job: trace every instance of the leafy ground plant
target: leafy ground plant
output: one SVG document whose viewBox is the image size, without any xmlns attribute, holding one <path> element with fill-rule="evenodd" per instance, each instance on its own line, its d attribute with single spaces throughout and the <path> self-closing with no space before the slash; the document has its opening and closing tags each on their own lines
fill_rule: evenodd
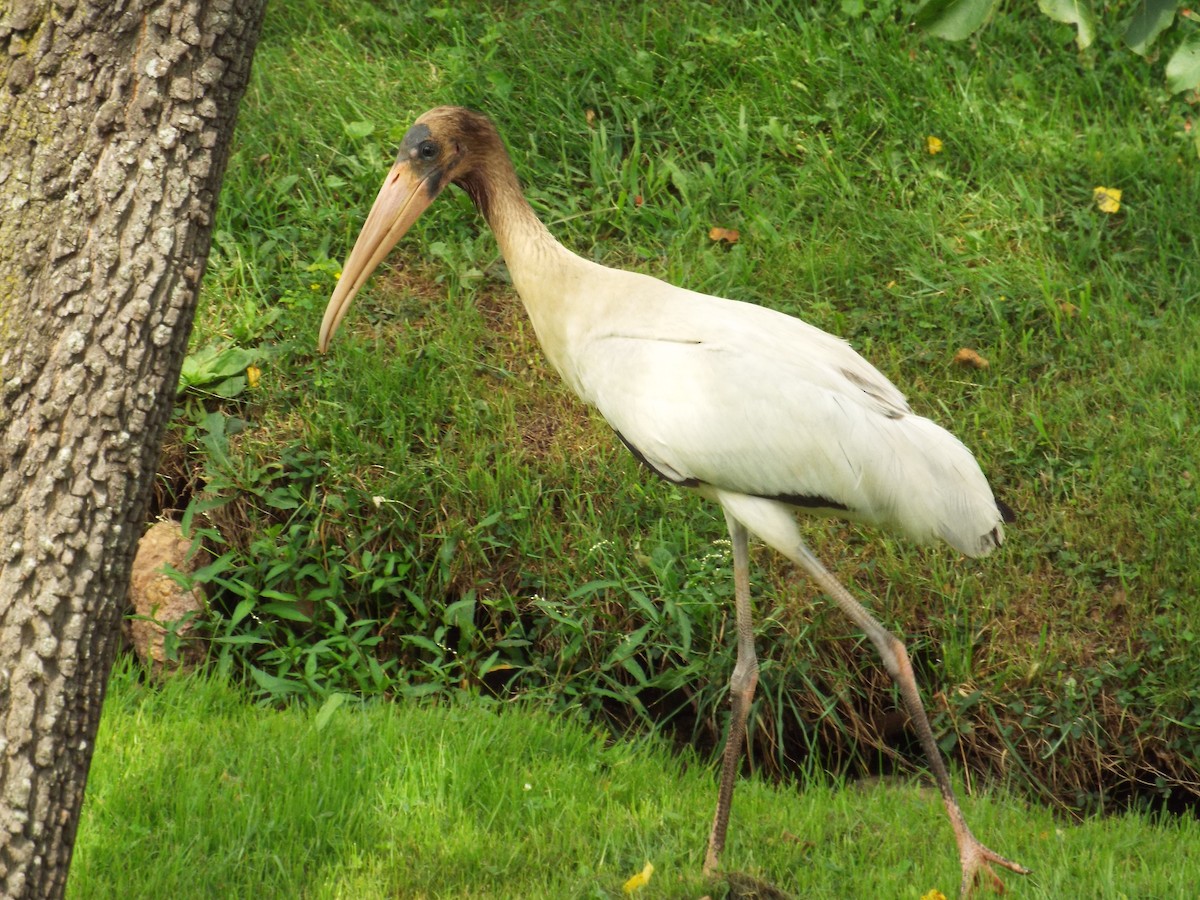
<svg viewBox="0 0 1200 900">
<path fill-rule="evenodd" d="M 913 405 L 962 435 L 1019 518 L 1001 554 L 979 566 L 836 522 L 812 525 L 810 542 L 910 644 L 943 744 L 972 785 L 989 777 L 1075 812 L 1137 804 L 1186 811 L 1200 795 L 1200 741 L 1196 466 L 1200 339 L 1194 217 L 1200 202 L 1191 107 L 1130 56 L 1057 53 L 1062 27 L 1041 18 L 997 19 L 971 43 L 946 44 L 877 20 L 780 4 L 613 4 L 581 18 L 570 3 L 385 6 L 341 0 L 286 4 L 270 14 L 229 169 L 195 343 L 261 349 L 259 384 L 179 425 L 165 459 L 163 507 L 185 508 L 218 560 L 207 571 L 217 661 L 270 700 L 350 694 L 523 697 L 624 727 L 656 727 L 705 753 L 721 736 L 731 655 L 728 564 L 719 520 L 702 503 L 646 478 L 609 433 L 559 388 L 541 358 L 493 243 L 464 196 L 447 195 L 372 282 L 329 359 L 314 355 L 316 327 L 339 265 L 405 127 L 421 111 L 445 101 L 482 108 L 500 123 L 535 208 L 568 245 L 604 263 L 647 272 L 695 289 L 775 306 L 846 338 L 906 390 Z M 795 573 L 763 554 L 756 575 L 763 677 L 753 720 L 753 767 L 773 773 L 887 773 L 910 768 L 910 741 L 885 675 L 852 632 Z"/>
<path fill-rule="evenodd" d="M 1200 86 L 1200 16 L 1181 0 L 1139 0 L 1135 2 L 1107 4 L 1102 20 L 1088 0 L 1037 0 L 1040 11 L 1053 20 L 1074 28 L 1077 48 L 1082 52 L 1093 46 L 1099 32 L 1106 27 L 1120 36 L 1120 42 L 1131 51 L 1149 59 L 1158 58 L 1160 36 L 1168 48 L 1163 70 L 1167 87 L 1173 93 L 1197 90 Z M 915 11 L 914 22 L 930 33 L 949 40 L 963 40 L 977 33 L 998 10 L 998 0 L 927 0 Z M 852 0 L 842 6 L 853 15 L 863 15 L 867 10 L 862 0 Z M 901 4 L 885 2 L 877 5 L 886 13 L 896 14 Z M 880 10 L 873 10 L 878 19 Z"/>
</svg>

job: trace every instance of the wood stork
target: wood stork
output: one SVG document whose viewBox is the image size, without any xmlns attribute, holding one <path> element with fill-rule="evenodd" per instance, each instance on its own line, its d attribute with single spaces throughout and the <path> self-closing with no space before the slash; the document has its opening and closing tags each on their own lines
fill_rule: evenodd
<svg viewBox="0 0 1200 900">
<path fill-rule="evenodd" d="M 834 515 L 893 528 L 918 540 L 942 539 L 971 558 L 986 555 L 1002 542 L 1002 511 L 972 454 L 949 432 L 911 411 L 900 391 L 844 342 L 796 318 L 762 307 L 692 292 L 642 274 L 608 268 L 575 255 L 556 240 L 529 206 L 499 134 L 489 118 L 459 107 L 438 107 L 420 116 L 404 136 L 398 155 L 366 219 L 326 309 L 318 341 L 322 354 L 368 276 L 444 188 L 452 182 L 466 191 L 490 225 L 546 356 L 575 394 L 598 410 L 637 459 L 662 478 L 721 504 L 732 540 L 738 656 L 730 683 L 732 709 L 715 813 L 703 868 L 714 873 L 723 847 L 746 722 L 757 679 L 749 584 L 748 531 L 801 567 L 871 639 L 902 695 L 940 789 L 958 843 L 964 896 L 984 871 L 999 885 L 992 863 L 1025 875 L 1027 870 L 984 846 L 967 827 L 924 710 L 906 650 L 823 566 L 803 542 L 794 512 Z"/>
</svg>

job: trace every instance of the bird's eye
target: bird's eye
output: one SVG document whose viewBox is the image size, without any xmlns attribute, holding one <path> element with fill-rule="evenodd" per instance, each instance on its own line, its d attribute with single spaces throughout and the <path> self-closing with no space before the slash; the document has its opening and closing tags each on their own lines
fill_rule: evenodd
<svg viewBox="0 0 1200 900">
<path fill-rule="evenodd" d="M 421 142 L 418 146 L 418 155 L 423 160 L 433 160 L 438 154 L 437 146 L 433 141 L 427 140 Z"/>
</svg>

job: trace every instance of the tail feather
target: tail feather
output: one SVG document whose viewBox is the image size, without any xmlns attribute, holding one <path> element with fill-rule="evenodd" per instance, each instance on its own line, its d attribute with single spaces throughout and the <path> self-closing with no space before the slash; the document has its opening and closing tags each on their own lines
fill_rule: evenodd
<svg viewBox="0 0 1200 900">
<path fill-rule="evenodd" d="M 970 557 L 984 557 L 1003 542 L 1003 522 L 1012 515 L 1010 509 L 996 500 L 986 479 L 970 451 L 953 435 L 930 420 L 916 416 L 907 416 L 902 421 L 910 442 L 911 454 L 906 454 L 907 488 L 896 508 L 898 523 L 902 529 L 918 539 L 940 538 Z"/>
</svg>

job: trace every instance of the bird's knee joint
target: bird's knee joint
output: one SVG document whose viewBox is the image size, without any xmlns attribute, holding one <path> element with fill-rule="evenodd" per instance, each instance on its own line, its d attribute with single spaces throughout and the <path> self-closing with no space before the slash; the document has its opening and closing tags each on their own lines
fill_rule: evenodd
<svg viewBox="0 0 1200 900">
<path fill-rule="evenodd" d="M 900 639 L 892 637 L 892 648 L 898 668 L 906 672 L 911 672 L 911 665 L 906 647 Z"/>
<path fill-rule="evenodd" d="M 885 644 L 880 646 L 881 656 L 885 667 L 892 679 L 899 679 L 906 673 L 911 673 L 911 666 L 905 645 L 897 638 L 889 634 Z"/>
<path fill-rule="evenodd" d="M 730 688 L 732 692 L 739 693 L 748 691 L 753 692 L 756 686 L 758 678 L 758 668 L 757 661 L 746 665 L 740 663 L 736 665 L 730 679 Z"/>
</svg>

